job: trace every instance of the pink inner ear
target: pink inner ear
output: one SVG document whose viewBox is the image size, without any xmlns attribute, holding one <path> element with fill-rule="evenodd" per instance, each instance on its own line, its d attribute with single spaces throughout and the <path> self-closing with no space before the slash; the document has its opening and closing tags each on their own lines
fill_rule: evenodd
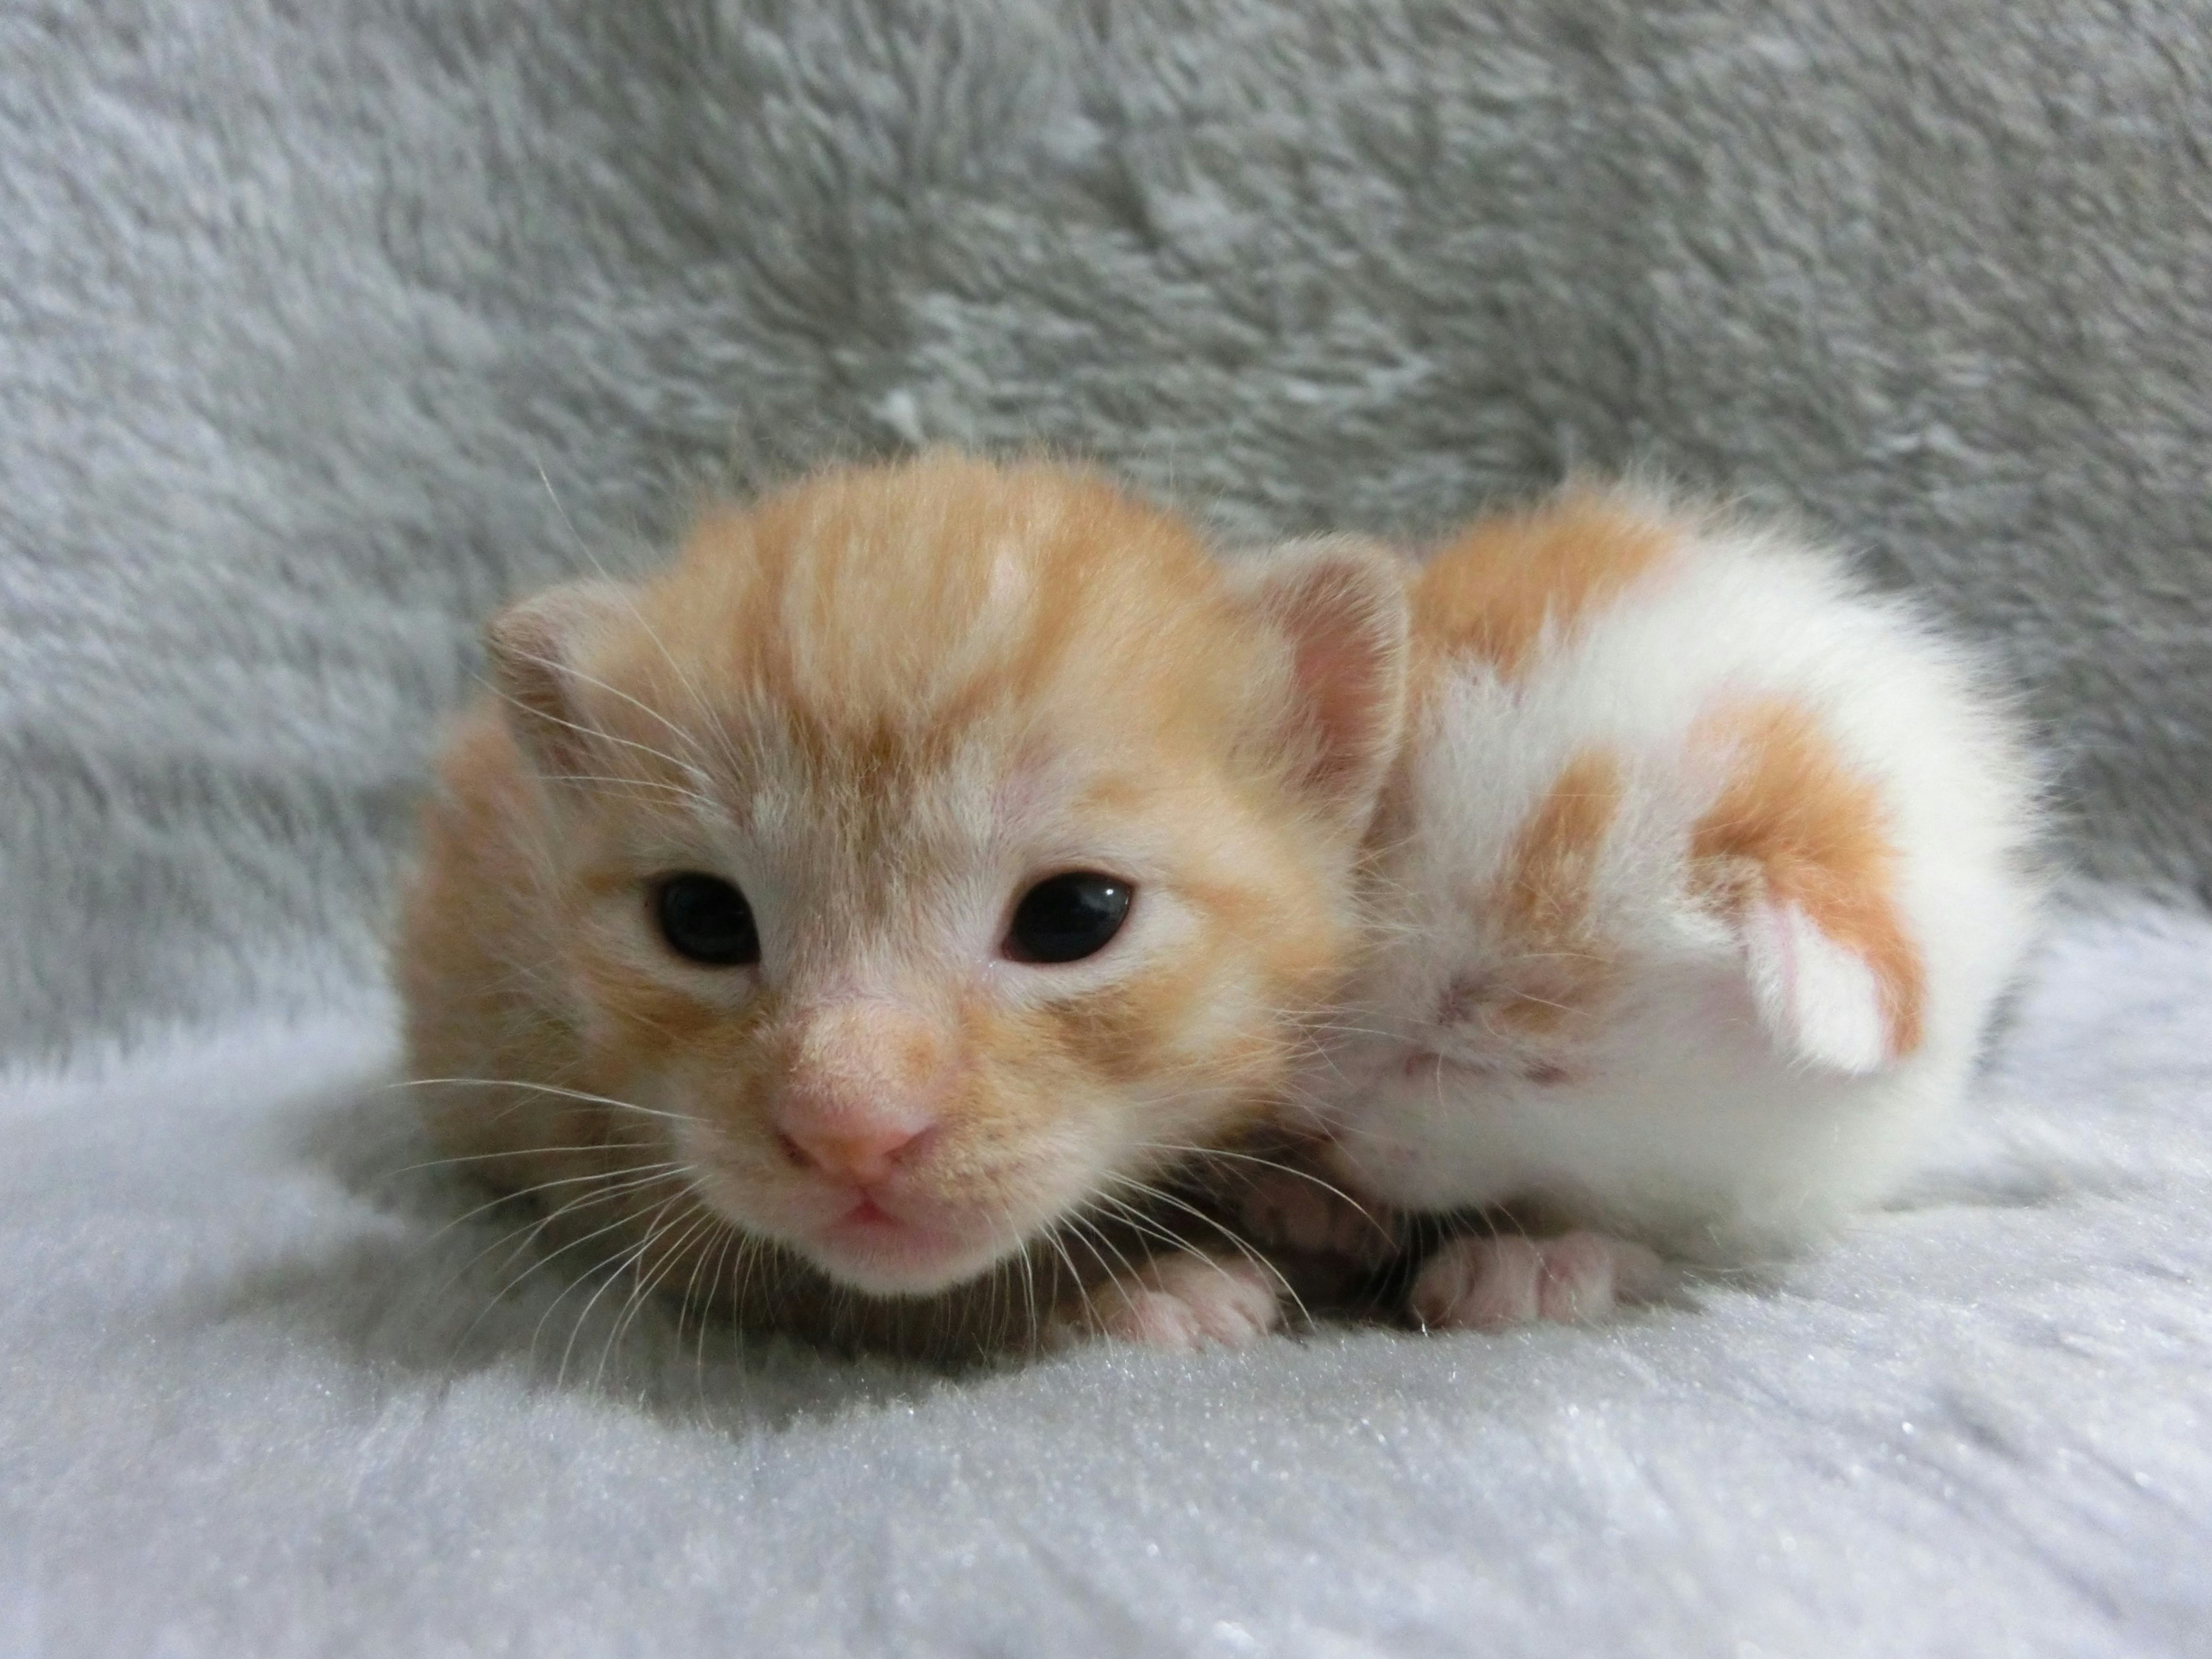
<svg viewBox="0 0 2212 1659">
<path fill-rule="evenodd" d="M 1741 939 L 1747 978 L 1765 1026 L 1784 1050 L 1807 1064 L 1850 1075 L 1863 1075 L 1881 1070 L 1893 1061 L 1883 984 L 1869 959 L 1824 933 L 1800 906 L 1789 902 L 1763 899 L 1748 905 L 1741 921 Z"/>
<path fill-rule="evenodd" d="M 514 605 L 493 619 L 485 635 L 494 674 L 507 702 L 511 725 L 542 772 L 554 775 L 587 769 L 589 737 L 572 696 L 571 664 L 587 636 L 624 616 L 635 617 L 635 605 L 623 590 L 609 581 L 582 581 L 547 591 Z"/>
<path fill-rule="evenodd" d="M 1269 611 L 1292 645 L 1294 678 L 1305 699 L 1300 717 L 1315 742 L 1310 780 L 1321 794 L 1357 810 L 1363 828 L 1397 743 L 1404 696 L 1406 615 L 1401 578 L 1385 556 L 1346 549 L 1268 572 Z"/>
<path fill-rule="evenodd" d="M 1393 690 L 1386 657 L 1371 635 L 1356 635 L 1340 613 L 1316 605 L 1313 615 L 1291 624 L 1298 638 L 1295 673 L 1311 695 L 1313 716 L 1321 736 L 1321 760 L 1316 780 L 1333 790 L 1362 784 L 1389 723 L 1384 704 Z"/>
</svg>

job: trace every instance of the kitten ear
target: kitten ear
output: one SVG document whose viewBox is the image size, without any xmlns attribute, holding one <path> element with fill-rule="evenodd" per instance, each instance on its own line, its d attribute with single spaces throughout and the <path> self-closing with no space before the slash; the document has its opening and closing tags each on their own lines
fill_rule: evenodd
<svg viewBox="0 0 2212 1659">
<path fill-rule="evenodd" d="M 1804 1065 L 1853 1077 L 1885 1070 L 1917 1042 L 1917 981 L 1916 957 L 1903 963 L 1890 961 L 1880 941 L 1844 937 L 1854 930 L 1823 922 L 1796 899 L 1763 890 L 1744 905 L 1735 918 L 1744 969 L 1762 1024 L 1779 1048 Z"/>
<path fill-rule="evenodd" d="M 1312 797 L 1352 835 L 1364 835 L 1398 746 L 1405 716 L 1408 647 L 1407 567 L 1397 555 L 1378 544 L 1347 537 L 1291 543 L 1230 562 L 1226 572 L 1237 600 L 1277 630 L 1289 654 L 1291 706 L 1283 711 L 1282 741 L 1302 757 L 1301 780 Z"/>
<path fill-rule="evenodd" d="M 1803 1064 L 1849 1076 L 1875 1073 L 1916 1053 L 1923 1034 L 1929 969 L 1907 909 L 1889 811 L 1877 781 L 1837 745 L 1820 713 L 1796 702 L 1772 699 L 1721 701 L 1698 717 L 1692 750 L 1717 762 L 1717 787 L 1691 836 L 1692 886 L 1737 937 L 1743 971 L 1762 1022 L 1781 1051 Z"/>
<path fill-rule="evenodd" d="M 484 635 L 495 682 L 505 699 L 507 724 L 536 768 L 546 777 L 575 775 L 591 769 L 587 756 L 594 736 L 579 705 L 577 663 L 592 641 L 635 611 L 628 591 L 611 581 L 586 580 L 559 586 L 517 602 L 491 619 Z"/>
</svg>

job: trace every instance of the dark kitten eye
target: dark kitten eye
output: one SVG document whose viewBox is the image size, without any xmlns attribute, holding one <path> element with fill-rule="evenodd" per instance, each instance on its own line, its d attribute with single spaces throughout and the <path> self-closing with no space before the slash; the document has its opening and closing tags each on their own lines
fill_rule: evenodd
<svg viewBox="0 0 2212 1659">
<path fill-rule="evenodd" d="M 1017 905 L 1004 950 L 1013 960 L 1036 963 L 1062 963 L 1090 957 L 1103 948 L 1121 931 L 1133 898 L 1133 884 L 1096 872 L 1073 872 L 1049 878 L 1031 887 Z"/>
<path fill-rule="evenodd" d="M 712 875 L 684 872 L 659 878 L 652 896 L 653 916 L 665 939 L 678 954 L 700 963 L 717 967 L 753 964 L 760 961 L 760 946 L 754 917 L 747 900 L 736 886 Z"/>
</svg>

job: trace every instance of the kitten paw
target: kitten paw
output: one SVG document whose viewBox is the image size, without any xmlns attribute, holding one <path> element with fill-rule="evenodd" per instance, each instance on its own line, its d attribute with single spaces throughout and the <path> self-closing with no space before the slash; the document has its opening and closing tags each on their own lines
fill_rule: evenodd
<svg viewBox="0 0 2212 1659">
<path fill-rule="evenodd" d="M 1209 1346 L 1245 1346 L 1277 1328 L 1283 1322 L 1278 1281 L 1255 1261 L 1182 1253 L 1148 1262 L 1134 1276 L 1093 1290 L 1078 1317 L 1081 1334 L 1107 1337 L 1163 1350 L 1193 1352 Z"/>
<path fill-rule="evenodd" d="M 1237 1215 L 1249 1233 L 1261 1243 L 1281 1249 L 1344 1260 L 1365 1269 L 1379 1267 L 1396 1251 L 1399 1243 L 1387 1213 L 1361 1206 L 1348 1196 L 1308 1177 L 1290 1171 L 1269 1170 L 1260 1174 L 1242 1197 Z"/>
<path fill-rule="evenodd" d="M 1424 1267 L 1414 1284 L 1410 1306 L 1425 1328 L 1494 1330 L 1524 1322 L 1589 1323 L 1607 1319 L 1619 1304 L 1644 1299 L 1662 1288 L 1666 1273 L 1657 1255 L 1641 1245 L 1595 1233 L 1578 1231 L 1541 1240 L 1515 1235 L 1462 1237 L 1447 1242 Z"/>
</svg>

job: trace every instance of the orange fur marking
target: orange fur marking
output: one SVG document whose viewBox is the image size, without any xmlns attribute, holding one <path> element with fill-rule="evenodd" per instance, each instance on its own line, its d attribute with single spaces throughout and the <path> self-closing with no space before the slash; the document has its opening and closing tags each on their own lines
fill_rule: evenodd
<svg viewBox="0 0 2212 1659">
<path fill-rule="evenodd" d="M 1554 1031 L 1571 1015 L 1586 1010 L 1600 996 L 1610 970 L 1601 939 L 1590 924 L 1599 858 L 1625 793 L 1622 769 L 1617 757 L 1600 748 L 1581 752 L 1560 772 L 1547 796 L 1522 827 L 1493 899 L 1504 933 L 1525 953 L 1510 972 L 1504 998 L 1493 1011 L 1497 1019 L 1533 1035 Z"/>
<path fill-rule="evenodd" d="M 1679 544 L 1680 533 L 1663 520 L 1639 514 L 1612 495 L 1578 488 L 1527 513 L 1480 520 L 1431 556 L 1415 579 L 1413 602 L 1417 648 L 1426 661 L 1473 654 L 1488 661 L 1508 680 L 1525 674 L 1547 634 L 1561 637 L 1662 562 Z"/>
<path fill-rule="evenodd" d="M 1730 704 L 1705 717 L 1698 736 L 1731 749 L 1736 761 L 1727 783 L 1692 833 L 1693 879 L 1708 900 L 1723 909 L 1740 909 L 1750 883 L 1760 881 L 1776 902 L 1796 904 L 1828 939 L 1863 957 L 1879 984 L 1892 1053 L 1900 1058 L 1913 1053 L 1922 1040 L 1925 996 L 1924 966 L 1893 899 L 1898 861 L 1877 785 L 1850 768 L 1809 710 L 1788 701 L 1773 699 Z"/>
</svg>

